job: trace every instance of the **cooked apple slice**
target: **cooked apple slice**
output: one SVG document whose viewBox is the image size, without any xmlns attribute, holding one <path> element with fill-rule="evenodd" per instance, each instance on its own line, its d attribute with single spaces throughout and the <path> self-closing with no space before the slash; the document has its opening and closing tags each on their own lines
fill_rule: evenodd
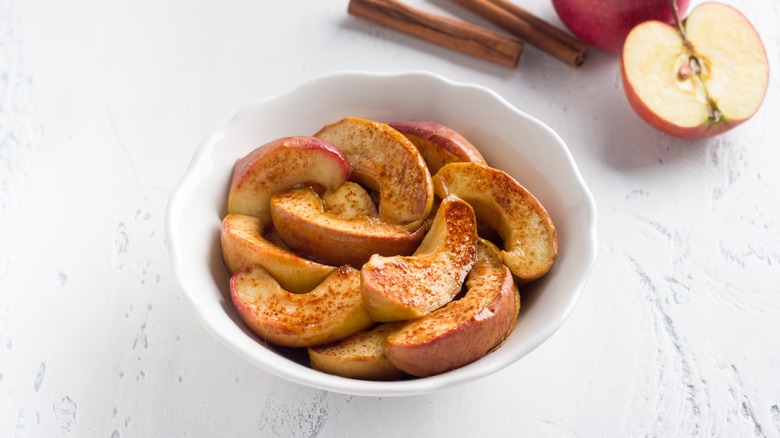
<svg viewBox="0 0 780 438">
<path fill-rule="evenodd" d="M 425 229 L 420 227 L 412 233 L 400 225 L 389 223 L 373 217 L 363 216 L 347 219 L 325 212 L 321 198 L 310 187 L 291 190 L 274 195 L 271 199 L 271 214 L 275 229 L 290 248 L 326 263 L 337 265 L 348 264 L 359 269 L 373 254 L 388 255 L 404 254 L 408 255 L 413 253 L 425 236 Z"/>
<path fill-rule="evenodd" d="M 309 293 L 297 294 L 284 290 L 265 269 L 257 264 L 238 271 L 231 277 L 230 286 L 232 300 L 241 318 L 248 327 L 262 339 L 281 346 L 296 347 L 305 347 L 330 343 L 344 338 L 369 327 L 372 323 L 363 306 L 360 291 L 360 275 L 358 271 L 348 266 L 342 266 L 331 273 L 316 287 Z"/>
<path fill-rule="evenodd" d="M 388 335 L 385 350 L 389 361 L 400 369 L 415 376 L 424 377 L 442 373 L 476 361 L 501 342 L 511 331 L 515 325 L 520 307 L 520 297 L 511 273 L 504 264 L 497 247 L 484 239 L 480 239 L 477 252 L 477 260 L 466 280 L 467 291 L 463 297 L 419 319 L 413 321 Z"/>
<path fill-rule="evenodd" d="M 550 216 L 537 199 L 513 178 L 501 170 L 477 163 L 451 163 L 444 166 L 434 177 L 435 194 L 442 197 L 454 194 L 466 201 L 473 207 L 477 217 L 496 230 L 503 241 L 504 250 L 501 254 L 504 262 L 519 280 L 529 281 L 539 278 L 550 270 L 557 256 L 557 233 Z"/>
<path fill-rule="evenodd" d="M 330 213 L 343 218 L 348 219 L 365 216 L 376 217 L 378 213 L 374 202 L 370 194 L 361 186 L 354 182 L 348 181 L 335 189 L 325 192 L 322 197 L 326 212 Z"/>
<path fill-rule="evenodd" d="M 336 268 L 315 262 L 299 256 L 292 252 L 285 249 L 263 237 L 263 223 L 258 217 L 235 214 L 228 214 L 223 220 L 221 230 L 221 246 L 223 259 L 226 266 L 231 273 L 255 264 L 262 265 L 274 279 L 286 290 L 296 293 L 308 292 L 322 282 L 324 278 Z"/>
<path fill-rule="evenodd" d="M 271 226 L 265 229 L 267 230 L 261 235 L 269 242 L 284 250 L 291 251 L 291 250 L 283 240 L 276 230 Z"/>
<path fill-rule="evenodd" d="M 378 206 L 380 218 L 393 223 L 405 225 L 411 230 L 416 230 L 429 213 L 433 199 L 431 177 L 424 160 L 413 144 L 402 134 L 386 124 L 361 118 L 349 117 L 324 127 L 314 135 L 333 144 L 344 153 L 352 167 L 352 179 L 374 190 L 379 191 L 380 201 Z"/>
<path fill-rule="evenodd" d="M 769 70 L 765 47 L 752 25 L 741 13 L 729 6 L 708 1 L 694 8 L 679 29 L 658 21 L 648 21 L 638 25 L 629 34 L 622 50 L 621 71 L 624 89 L 629 102 L 638 115 L 655 128 L 665 133 L 686 139 L 699 139 L 709 137 L 728 130 L 752 117 L 762 104 L 768 86 Z"/>
<path fill-rule="evenodd" d="M 316 184 L 332 190 L 347 181 L 351 174 L 351 169 L 348 161 L 336 147 L 321 139 L 305 136 L 295 136 L 277 139 L 255 149 L 235 163 L 231 179 L 228 201 L 228 212 L 259 217 L 265 224 L 270 223 L 269 201 L 271 196 L 278 192 L 289 189 L 299 184 Z"/>
<path fill-rule="evenodd" d="M 312 367 L 317 370 L 344 377 L 367 380 L 396 380 L 408 375 L 390 363 L 385 354 L 385 342 L 388 334 L 399 329 L 403 322 L 381 324 L 372 329 L 359 332 L 336 343 L 317 347 L 310 347 L 308 351 Z"/>
<path fill-rule="evenodd" d="M 409 120 L 401 120 L 387 123 L 392 127 L 406 136 L 417 148 L 425 160 L 431 174 L 435 174 L 444 165 L 451 162 L 477 162 L 486 164 L 485 159 L 474 145 L 459 133 L 449 127 L 433 121 Z"/>
<path fill-rule="evenodd" d="M 366 307 L 373 320 L 382 322 L 397 321 L 421 317 L 451 301 L 461 289 L 464 279 L 476 260 L 476 220 L 471 206 L 455 196 L 449 196 L 442 200 L 430 230 L 419 247 L 412 256 L 400 256 L 386 257 L 375 255 L 361 268 L 361 288 Z"/>
</svg>

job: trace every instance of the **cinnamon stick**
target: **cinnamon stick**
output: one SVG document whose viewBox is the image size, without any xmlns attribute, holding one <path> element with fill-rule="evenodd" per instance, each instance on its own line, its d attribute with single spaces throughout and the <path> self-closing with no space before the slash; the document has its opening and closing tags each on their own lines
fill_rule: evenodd
<svg viewBox="0 0 780 438">
<path fill-rule="evenodd" d="M 589 47 L 583 42 L 573 37 L 508 0 L 452 0 L 457 3 L 519 37 L 528 43 L 574 67 L 579 67 L 585 60 Z"/>
<path fill-rule="evenodd" d="M 479 26 L 451 19 L 413 8 L 395 0 L 350 0 L 348 11 L 351 15 L 366 19 L 388 27 L 426 40 L 451 49 L 513 68 L 518 62 L 523 48 L 523 42 L 516 38 Z"/>
</svg>

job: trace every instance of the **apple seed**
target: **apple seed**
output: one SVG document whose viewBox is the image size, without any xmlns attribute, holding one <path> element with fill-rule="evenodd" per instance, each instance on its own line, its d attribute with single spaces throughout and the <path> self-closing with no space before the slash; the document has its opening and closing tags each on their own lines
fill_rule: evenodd
<svg viewBox="0 0 780 438">
<path fill-rule="evenodd" d="M 691 73 L 691 68 L 690 68 L 689 64 L 684 63 L 679 67 L 678 74 L 678 79 L 682 80 L 686 80 L 690 77 Z"/>
</svg>

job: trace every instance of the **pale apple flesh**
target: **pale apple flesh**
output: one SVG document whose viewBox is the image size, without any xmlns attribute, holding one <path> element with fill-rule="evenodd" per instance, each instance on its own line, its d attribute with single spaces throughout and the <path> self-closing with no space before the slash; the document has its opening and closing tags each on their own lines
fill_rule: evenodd
<svg viewBox="0 0 780 438">
<path fill-rule="evenodd" d="M 532 281 L 546 274 L 552 267 L 557 256 L 557 231 L 548 212 L 536 198 L 514 178 L 501 170 L 477 163 L 450 163 L 443 167 L 433 178 L 436 194 L 441 197 L 455 194 L 470 204 L 478 218 L 494 228 L 503 241 L 502 258 L 513 274 L 523 281 Z"/>
<path fill-rule="evenodd" d="M 430 213 L 433 200 L 433 194 L 430 173 L 423 158 L 412 143 L 402 134 L 386 124 L 361 118 L 349 117 L 324 127 L 314 135 L 334 145 L 347 157 L 353 169 L 352 176 L 353 180 L 379 192 L 380 200 L 378 207 L 380 218 L 393 223 L 404 225 L 411 230 L 417 229 Z"/>
<path fill-rule="evenodd" d="M 425 230 L 422 226 L 410 233 L 405 227 L 376 218 L 364 216 L 344 218 L 324 211 L 323 200 L 310 188 L 300 188 L 276 194 L 271 199 L 271 214 L 275 229 L 290 248 L 327 264 L 339 265 L 346 264 L 359 268 L 374 254 L 385 255 L 410 255 L 415 251 L 425 236 Z"/>
<path fill-rule="evenodd" d="M 451 162 L 477 162 L 486 164 L 485 159 L 473 144 L 458 132 L 449 127 L 433 121 L 415 120 L 400 120 L 387 123 L 392 127 L 406 136 L 417 148 L 425 160 L 431 174 L 435 174 L 441 167 Z"/>
<path fill-rule="evenodd" d="M 337 268 L 309 260 L 281 247 L 263 236 L 264 225 L 258 217 L 234 214 L 227 214 L 222 223 L 220 238 L 223 260 L 228 270 L 232 273 L 252 265 L 262 265 L 274 279 L 285 289 L 295 293 L 301 293 L 308 292 L 323 281 L 325 277 Z"/>
<path fill-rule="evenodd" d="M 307 136 L 294 136 L 277 139 L 255 149 L 235 163 L 231 179 L 228 201 L 228 212 L 259 217 L 265 224 L 270 223 L 269 201 L 272 195 L 300 184 L 313 184 L 329 189 L 337 188 L 351 177 L 351 168 L 347 159 L 335 146 L 321 139 Z"/>
<path fill-rule="evenodd" d="M 629 34 L 623 49 L 621 73 L 625 91 L 632 108 L 650 125 L 663 132 L 685 139 L 701 139 L 724 132 L 751 118 L 761 105 L 768 86 L 769 72 L 765 49 L 756 31 L 744 16 L 729 6 L 717 3 L 704 3 L 693 9 L 684 23 L 685 41 L 677 28 L 653 20 L 640 24 Z"/>
<path fill-rule="evenodd" d="M 360 272 L 348 266 L 343 266 L 332 272 L 316 287 L 308 293 L 298 294 L 284 290 L 265 269 L 257 264 L 238 271 L 230 279 L 231 298 L 238 313 L 244 322 L 260 339 L 277 345 L 291 347 L 306 347 L 326 344 L 340 340 L 369 327 L 372 323 L 363 306 L 360 291 Z"/>
<path fill-rule="evenodd" d="M 322 197 L 326 212 L 347 219 L 362 217 L 377 217 L 378 213 L 375 202 L 369 193 L 361 186 L 354 182 L 348 181 L 335 189 L 325 192 Z"/>
<path fill-rule="evenodd" d="M 385 354 L 385 342 L 389 334 L 397 330 L 405 323 L 402 322 L 380 324 L 369 330 L 359 332 L 336 343 L 315 347 L 310 347 L 308 351 L 312 367 L 317 370 L 344 377 L 367 380 L 398 380 L 408 375 L 396 367 L 389 361 Z"/>
<path fill-rule="evenodd" d="M 463 297 L 419 319 L 413 321 L 388 335 L 385 352 L 390 362 L 400 369 L 412 375 L 423 377 L 439 374 L 471 363 L 482 357 L 506 338 L 515 326 L 520 307 L 520 296 L 510 271 L 504 264 L 498 249 L 490 242 L 480 238 L 476 261 L 466 281 L 467 291 Z"/>
<path fill-rule="evenodd" d="M 440 204 L 430 230 L 412 256 L 401 256 L 385 257 L 374 254 L 361 269 L 361 287 L 365 305 L 372 319 L 381 322 L 399 321 L 421 317 L 444 305 L 460 292 L 465 277 L 475 262 L 477 238 L 475 216 L 471 206 L 455 196 L 447 196 Z"/>
</svg>

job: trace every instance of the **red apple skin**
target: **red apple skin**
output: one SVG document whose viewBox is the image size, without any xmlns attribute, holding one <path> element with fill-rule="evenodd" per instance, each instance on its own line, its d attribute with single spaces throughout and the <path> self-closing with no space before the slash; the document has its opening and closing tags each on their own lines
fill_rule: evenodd
<svg viewBox="0 0 780 438">
<path fill-rule="evenodd" d="M 347 159 L 338 148 L 324 140 L 309 136 L 291 136 L 276 139 L 253 150 L 235 163 L 231 177 L 228 201 L 228 212 L 258 217 L 266 224 L 271 222 L 269 202 L 272 195 L 301 183 L 319 184 L 327 189 L 332 189 L 339 186 L 349 179 L 352 169 Z"/>
<path fill-rule="evenodd" d="M 657 20 L 670 24 L 674 24 L 674 17 L 668 0 L 552 0 L 553 5 L 560 19 L 573 34 L 592 46 L 601 50 L 612 53 L 619 53 L 626 37 L 633 27 L 644 21 Z M 689 0 L 677 0 L 678 12 L 681 20 L 684 16 L 689 4 Z"/>
<path fill-rule="evenodd" d="M 264 157 L 272 154 L 279 149 L 283 148 L 287 148 L 303 150 L 309 150 L 331 154 L 335 156 L 344 163 L 342 170 L 344 174 L 343 178 L 346 179 L 350 176 L 351 170 L 347 160 L 337 148 L 329 143 L 315 137 L 305 136 L 292 136 L 277 139 L 255 149 L 245 156 L 236 161 L 231 178 L 231 187 L 237 186 L 242 182 L 241 177 L 245 175 L 250 167 L 258 160 Z"/>
<path fill-rule="evenodd" d="M 402 133 L 413 142 L 423 156 L 433 176 L 445 163 L 456 161 L 467 161 L 487 164 L 477 147 L 455 130 L 436 122 L 423 120 L 400 120 L 388 123 L 391 127 Z"/>
</svg>

